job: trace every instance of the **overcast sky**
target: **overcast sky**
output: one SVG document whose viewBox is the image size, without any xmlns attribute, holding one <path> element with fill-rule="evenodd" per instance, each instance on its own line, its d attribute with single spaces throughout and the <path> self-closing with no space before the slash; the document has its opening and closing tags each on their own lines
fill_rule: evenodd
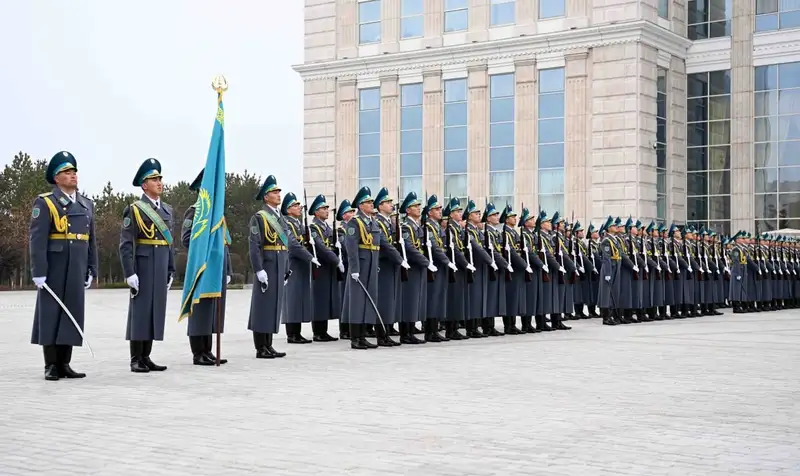
<svg viewBox="0 0 800 476">
<path fill-rule="evenodd" d="M 127 2 L 112 0 L 0 0 L 0 90 L 6 99 L 0 132 L 0 166 L 6 165 L 20 149 L 35 158 L 49 158 L 58 150 L 70 150 L 78 160 L 80 188 L 89 194 L 99 193 L 108 180 L 117 188 L 135 192 L 131 182 L 140 163 L 151 156 L 161 160 L 166 182 L 191 181 L 205 164 L 216 108 L 215 95 L 210 86 L 213 75 L 223 73 L 231 86 L 225 97 L 227 172 L 251 171 L 261 175 L 274 174 L 284 190 L 298 190 L 302 185 L 302 81 L 290 66 L 303 61 L 303 1 L 278 2 L 259 0 L 142 0 Z"/>
</svg>

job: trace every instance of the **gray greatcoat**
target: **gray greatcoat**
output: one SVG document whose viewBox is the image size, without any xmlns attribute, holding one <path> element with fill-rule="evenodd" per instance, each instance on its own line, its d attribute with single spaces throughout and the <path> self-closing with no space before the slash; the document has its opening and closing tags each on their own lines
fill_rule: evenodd
<svg viewBox="0 0 800 476">
<path fill-rule="evenodd" d="M 563 284 L 560 279 L 556 284 L 556 313 L 562 313 L 569 314 L 574 312 L 574 295 L 573 293 L 574 283 L 570 283 L 570 278 L 574 276 L 577 270 L 575 265 L 570 256 L 565 237 L 558 231 L 553 234 L 553 245 L 557 254 L 556 258 L 558 262 L 566 270 L 563 274 Z"/>
<path fill-rule="evenodd" d="M 312 280 L 311 276 L 312 267 L 317 268 L 311 262 L 313 256 L 306 247 L 305 230 L 303 223 L 296 218 L 285 215 L 284 219 L 293 238 L 300 246 L 289 248 L 289 269 L 291 273 L 286 285 L 285 293 L 290 298 L 286 300 L 286 312 L 281 320 L 285 324 L 307 323 L 312 321 L 314 307 L 313 303 Z"/>
<path fill-rule="evenodd" d="M 123 212 L 123 221 L 120 236 L 119 253 L 125 278 L 137 274 L 139 282 L 139 292 L 129 300 L 126 340 L 137 341 L 163 340 L 168 289 L 166 285 L 175 272 L 173 243 L 164 244 L 165 237 L 144 212 L 138 211 L 145 229 L 139 224 L 133 209 L 134 205 L 128 205 Z M 146 196 L 142 194 L 141 201 L 156 212 L 166 224 L 169 230 L 173 229 L 173 208 L 162 201 L 158 209 Z M 155 244 L 148 240 L 157 240 Z"/>
<path fill-rule="evenodd" d="M 379 298 L 376 303 L 386 327 L 398 322 L 398 317 L 401 276 L 401 264 L 403 260 L 402 256 L 395 246 L 394 239 L 396 231 L 391 219 L 379 213 L 376 218 L 384 239 L 381 242 L 379 256 L 378 287 Z"/>
<path fill-rule="evenodd" d="M 747 273 L 747 267 L 748 261 L 744 251 L 739 245 L 735 245 L 731 251 L 731 262 L 730 269 L 731 273 L 729 297 L 732 302 L 740 302 L 747 301 L 747 291 L 746 287 L 748 278 Z"/>
<path fill-rule="evenodd" d="M 336 248 L 333 238 L 333 230 L 331 226 L 315 217 L 310 224 L 310 235 L 315 242 L 317 257 L 322 266 L 311 270 L 315 277 L 312 282 L 313 308 L 312 321 L 325 321 L 338 318 L 341 308 L 341 296 L 338 278 L 338 268 L 339 258 L 336 252 Z"/>
<path fill-rule="evenodd" d="M 506 287 L 505 274 L 508 264 L 502 254 L 502 234 L 494 227 L 487 224 L 486 227 L 490 236 L 489 244 L 494 257 L 495 262 L 498 269 L 495 274 L 496 278 L 494 281 L 489 280 L 487 288 L 487 309 L 484 317 L 491 318 L 506 315 Z"/>
<path fill-rule="evenodd" d="M 336 224 L 338 229 L 337 234 L 337 239 L 339 244 L 337 248 L 340 257 L 344 265 L 345 271 L 343 280 L 339 281 L 339 292 L 341 305 L 337 312 L 339 316 L 340 324 L 347 324 L 346 316 L 342 314 L 345 305 L 346 297 L 345 295 L 346 287 L 349 278 L 347 252 L 345 244 L 346 231 L 345 227 L 348 222 L 340 222 Z"/>
<path fill-rule="evenodd" d="M 473 283 L 467 284 L 468 292 L 466 298 L 466 319 L 481 319 L 485 317 L 487 306 L 487 292 L 489 277 L 490 264 L 492 260 L 491 256 L 487 253 L 483 246 L 483 231 L 474 226 L 472 223 L 468 223 L 466 231 L 469 235 L 466 239 L 469 243 L 464 254 L 469 258 L 471 249 L 471 255 L 472 263 L 476 270 L 473 274 Z"/>
<path fill-rule="evenodd" d="M 412 323 L 425 320 L 427 307 L 426 292 L 428 259 L 422 253 L 422 249 L 425 245 L 422 240 L 422 228 L 418 223 L 407 217 L 401 225 L 401 229 L 408 263 L 411 267 L 408 271 L 408 280 L 400 284 L 401 291 L 399 315 L 398 322 Z"/>
<path fill-rule="evenodd" d="M 83 331 L 85 309 L 84 302 L 85 282 L 90 274 L 94 279 L 97 275 L 97 250 L 95 238 L 94 205 L 92 201 L 76 192 L 74 204 L 59 188 L 54 187 L 52 192 L 40 195 L 33 204 L 29 238 L 30 256 L 33 277 L 46 277 L 46 283 L 63 302 Z M 38 290 L 30 343 L 40 345 L 61 345 L 82 346 L 82 340 L 70 319 L 45 289 Z M 59 231 L 56 226 L 66 214 L 66 229 Z M 53 218 L 46 199 L 50 201 L 57 216 Z M 82 239 L 85 234 L 89 239 Z"/>
<path fill-rule="evenodd" d="M 600 280 L 598 286 L 598 306 L 602 309 L 621 309 L 620 304 L 621 298 L 622 268 L 627 265 L 623 262 L 630 259 L 620 249 L 620 244 L 616 236 L 606 235 L 602 240 L 599 246 L 601 266 L 600 267 Z"/>
<path fill-rule="evenodd" d="M 757 256 L 753 246 L 749 245 L 744 248 L 747 261 L 747 271 L 746 296 L 746 301 L 751 302 L 758 301 L 758 285 L 762 275 L 759 261 L 757 260 Z"/>
<path fill-rule="evenodd" d="M 505 299 L 506 303 L 504 316 L 514 317 L 519 316 L 526 316 L 527 306 L 527 302 L 526 283 L 525 278 L 528 265 L 524 257 L 524 252 L 520 243 L 521 238 L 516 229 L 503 224 L 503 231 L 509 250 L 502 250 L 507 262 L 510 258 L 513 273 L 504 272 L 505 279 L 510 279 L 506 282 Z"/>
<path fill-rule="evenodd" d="M 564 285 L 559 283 L 563 276 L 559 269 L 560 265 L 556 258 L 557 251 L 554 247 L 553 239 L 550 232 L 542 230 L 540 234 L 541 244 L 537 243 L 540 254 L 544 244 L 544 256 L 548 269 L 548 273 L 543 274 L 541 286 L 539 289 L 539 297 L 537 307 L 537 315 L 542 315 L 556 313 L 560 312 L 560 307 L 558 303 L 558 287 Z"/>
<path fill-rule="evenodd" d="M 428 218 L 427 222 L 428 232 L 431 243 L 431 249 L 433 262 L 437 269 L 433 281 L 427 281 L 426 287 L 427 301 L 425 317 L 431 319 L 444 320 L 447 315 L 447 296 L 449 268 L 450 260 L 446 253 L 444 235 L 440 223 Z"/>
<path fill-rule="evenodd" d="M 446 250 L 451 261 L 455 260 L 458 270 L 454 275 L 455 280 L 447 285 L 447 309 L 446 320 L 451 321 L 459 321 L 466 318 L 466 304 L 468 299 L 467 294 L 471 285 L 467 283 L 467 275 L 473 273 L 466 268 L 469 264 L 465 254 L 468 253 L 465 240 L 466 236 L 465 232 L 459 224 L 451 221 L 448 225 L 446 232 L 450 234 L 450 239 L 453 247 Z"/>
<path fill-rule="evenodd" d="M 527 264 L 529 264 L 533 272 L 530 277 L 530 281 L 526 281 L 523 275 L 523 288 L 522 292 L 525 294 L 524 305 L 524 310 L 521 311 L 523 316 L 534 316 L 539 314 L 537 307 L 541 290 L 542 282 L 542 277 L 544 265 L 537 250 L 536 240 L 536 236 L 533 231 L 523 227 L 520 233 L 524 240 L 522 255 L 525 260 L 525 255 L 524 247 L 527 247 Z"/>
<path fill-rule="evenodd" d="M 270 333 L 275 334 L 279 332 L 281 315 L 284 308 L 285 290 L 284 281 L 288 268 L 288 250 L 297 247 L 301 247 L 289 230 L 279 211 L 265 204 L 262 212 L 270 215 L 270 220 L 258 212 L 251 217 L 249 224 L 249 255 L 253 276 L 253 285 L 251 295 L 251 303 L 247 329 L 257 333 Z M 268 283 L 266 291 L 262 292 L 262 286 L 255 276 L 257 272 L 262 270 L 267 273 Z"/>
<path fill-rule="evenodd" d="M 367 291 L 373 302 L 377 305 L 379 296 L 378 279 L 379 250 L 384 239 L 380 228 L 375 219 L 367 216 L 360 211 L 346 224 L 345 247 L 347 251 L 348 267 L 346 279 L 345 298 L 342 311 L 343 321 L 354 325 L 371 324 L 375 325 L 377 321 L 377 314 L 375 309 L 366 294 Z M 350 276 L 354 273 L 358 273 L 360 281 L 364 288 Z"/>
<path fill-rule="evenodd" d="M 650 285 L 651 307 L 660 307 L 664 305 L 664 263 L 661 258 L 660 253 L 660 239 L 648 237 L 645 242 L 650 270 Z"/>
<path fill-rule="evenodd" d="M 575 304 L 580 306 L 589 305 L 593 305 L 596 299 L 593 295 L 593 285 L 596 285 L 597 275 L 589 250 L 583 240 L 575 238 L 575 264 L 578 268 L 583 267 L 583 272 L 580 273 L 579 278 L 575 285 Z"/>
<path fill-rule="evenodd" d="M 223 334 L 226 310 L 227 277 L 232 275 L 232 268 L 229 248 L 230 244 L 226 240 L 224 252 L 224 267 L 225 273 L 223 273 L 221 287 L 221 297 L 218 299 L 203 299 L 198 303 L 194 305 L 191 316 L 188 318 L 187 333 L 188 336 L 206 336 L 217 332 L 217 307 L 219 304 L 221 310 L 220 321 L 221 324 L 219 332 Z M 186 210 L 182 226 L 181 239 L 184 247 L 188 250 L 190 242 L 195 211 L 195 207 L 193 206 Z"/>
<path fill-rule="evenodd" d="M 585 263 L 590 263 L 592 270 L 591 272 L 586 268 L 589 279 L 588 278 L 589 283 L 586 289 L 588 288 L 588 295 L 586 304 L 590 306 L 598 306 L 598 296 L 600 280 L 600 268 L 602 265 L 602 257 L 599 248 L 599 244 L 589 238 L 587 249 L 586 247 Z"/>
</svg>

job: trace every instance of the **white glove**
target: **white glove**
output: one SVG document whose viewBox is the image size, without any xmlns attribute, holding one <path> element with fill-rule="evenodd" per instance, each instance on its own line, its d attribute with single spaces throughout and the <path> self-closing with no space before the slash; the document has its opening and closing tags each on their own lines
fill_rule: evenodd
<svg viewBox="0 0 800 476">
<path fill-rule="evenodd" d="M 268 276 L 266 272 L 267 271 L 261 270 L 256 273 L 256 277 L 258 281 L 264 284 L 268 284 Z"/>
<path fill-rule="evenodd" d="M 467 266 L 467 270 L 472 271 L 470 272 L 475 272 L 476 270 L 476 269 L 473 264 L 468 264 Z"/>
<path fill-rule="evenodd" d="M 543 272 L 549 274 L 549 267 L 545 264 L 543 268 L 542 269 Z"/>
<path fill-rule="evenodd" d="M 528 266 L 525 271 L 529 274 L 533 274 L 533 271 L 531 267 L 529 266 Z"/>
<path fill-rule="evenodd" d="M 585 274 L 585 268 L 583 267 L 582 267 L 578 268 L 578 269 L 581 274 Z"/>
<path fill-rule="evenodd" d="M 88 289 L 91 285 L 93 280 L 93 276 L 89 275 L 85 283 L 85 288 Z"/>
<path fill-rule="evenodd" d="M 167 286 L 167 290 L 169 290 L 170 289 L 174 279 L 172 275 L 170 275 L 168 281 Z"/>
<path fill-rule="evenodd" d="M 313 259 L 312 257 L 311 263 L 318 267 L 322 266 L 321 265 L 317 258 L 315 256 Z"/>
<path fill-rule="evenodd" d="M 406 260 L 403 260 L 400 266 L 407 270 L 410 269 L 410 266 Z"/>
<path fill-rule="evenodd" d="M 639 272 L 639 270 L 638 266 L 634 265 L 633 267 L 633 271 L 635 272 Z"/>
<path fill-rule="evenodd" d="M 611 276 L 605 276 L 605 278 L 604 278 L 606 282 L 610 282 L 611 280 Z"/>
<path fill-rule="evenodd" d="M 681 272 L 682 271 L 678 268 L 676 272 L 676 274 L 680 274 Z"/>
<path fill-rule="evenodd" d="M 498 269 L 498 265 L 497 267 L 496 263 L 491 263 L 491 266 L 494 271 L 497 271 Z"/>
<path fill-rule="evenodd" d="M 351 273 L 351 278 L 354 280 L 358 280 L 360 276 L 360 274 L 358 273 Z"/>
<path fill-rule="evenodd" d="M 737 276 L 736 279 L 737 281 L 741 281 L 741 276 Z"/>
<path fill-rule="evenodd" d="M 690 274 L 693 270 L 690 266 L 687 270 L 687 272 L 690 272 Z"/>
<path fill-rule="evenodd" d="M 438 268 L 432 263 L 430 263 L 427 269 L 434 273 L 438 271 Z"/>
<path fill-rule="evenodd" d="M 128 285 L 128 286 L 137 291 L 139 290 L 139 280 L 138 275 L 134 274 L 127 278 L 126 277 L 126 281 Z"/>
<path fill-rule="evenodd" d="M 37 288 L 41 289 L 45 283 L 46 281 L 46 277 L 33 277 L 33 281 Z"/>
<path fill-rule="evenodd" d="M 230 284 L 231 280 L 231 276 L 229 275 L 227 275 L 226 278 L 226 284 Z"/>
<path fill-rule="evenodd" d="M 507 267 L 507 269 L 509 273 L 513 273 L 514 272 L 513 268 L 511 264 L 508 264 Z"/>
<path fill-rule="evenodd" d="M 344 273 L 345 270 L 343 262 L 342 263 L 341 259 L 337 265 L 338 270 L 343 273 Z"/>
<path fill-rule="evenodd" d="M 563 266 L 559 266 L 559 272 L 562 273 L 566 273 L 565 268 Z"/>
<path fill-rule="evenodd" d="M 450 262 L 448 266 L 452 271 L 457 272 L 458 270 L 458 269 L 455 263 L 451 262 Z"/>
</svg>

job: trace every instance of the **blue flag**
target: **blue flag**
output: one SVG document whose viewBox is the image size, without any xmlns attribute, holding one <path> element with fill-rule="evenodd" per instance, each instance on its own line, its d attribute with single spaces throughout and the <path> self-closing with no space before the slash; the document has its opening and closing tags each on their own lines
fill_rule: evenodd
<svg viewBox="0 0 800 476">
<path fill-rule="evenodd" d="M 221 93 L 218 93 L 218 107 L 202 181 L 198 193 L 189 246 L 179 322 L 187 317 L 191 317 L 194 306 L 202 299 L 221 298 L 224 267 L 224 249 L 227 230 L 224 220 L 225 198 L 224 108 Z"/>
</svg>

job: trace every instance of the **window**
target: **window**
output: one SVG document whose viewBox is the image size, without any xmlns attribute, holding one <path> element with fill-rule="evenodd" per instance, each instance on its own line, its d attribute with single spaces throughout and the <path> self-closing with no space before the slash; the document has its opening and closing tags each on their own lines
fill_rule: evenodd
<svg viewBox="0 0 800 476">
<path fill-rule="evenodd" d="M 754 153 L 755 157 L 755 212 L 756 224 L 760 232 L 790 227 L 800 226 L 800 62 L 755 67 Z"/>
<path fill-rule="evenodd" d="M 538 93 L 537 144 L 538 168 L 539 206 L 551 214 L 558 210 L 564 213 L 564 201 L 565 179 L 564 171 L 565 153 L 565 72 L 564 68 L 539 70 Z"/>
<path fill-rule="evenodd" d="M 756 10 L 755 31 L 757 32 L 796 28 L 800 28 L 800 1 L 796 0 L 756 0 Z"/>
<path fill-rule="evenodd" d="M 368 186 L 375 194 L 380 187 L 380 177 L 381 107 L 380 88 L 359 89 L 358 149 L 358 167 L 359 187 Z"/>
<path fill-rule="evenodd" d="M 669 20 L 669 4 L 671 0 L 659 0 L 658 5 L 658 13 L 659 17 Z"/>
<path fill-rule="evenodd" d="M 547 19 L 552 18 L 561 17 L 565 16 L 565 0 L 541 0 L 539 6 L 539 19 Z"/>
<path fill-rule="evenodd" d="M 490 75 L 489 90 L 490 99 L 489 120 L 490 125 L 489 140 L 489 186 L 490 200 L 499 208 L 504 207 L 506 203 L 513 205 L 514 201 L 515 129 L 514 125 L 515 78 L 514 74 Z"/>
<path fill-rule="evenodd" d="M 464 31 L 468 29 L 468 6 L 469 0 L 444 0 L 444 32 L 447 33 L 449 32 Z"/>
<path fill-rule="evenodd" d="M 689 0 L 688 5 L 688 39 L 695 40 L 713 38 L 726 37 L 731 35 L 731 19 L 733 11 L 732 4 L 734 0 Z"/>
<path fill-rule="evenodd" d="M 377 43 L 381 41 L 381 0 L 372 0 L 370 1 L 362 2 L 358 4 L 359 8 L 359 44 Z"/>
<path fill-rule="evenodd" d="M 422 161 L 423 139 L 422 131 L 423 117 L 423 110 L 422 106 L 423 94 L 422 84 L 401 85 L 400 164 L 399 162 L 401 196 L 404 197 L 413 190 L 418 196 L 422 197 Z"/>
<path fill-rule="evenodd" d="M 444 193 L 445 197 L 459 198 L 462 206 L 466 206 L 467 190 L 468 150 L 468 122 L 467 99 L 468 91 L 466 79 L 454 79 L 444 81 Z"/>
<path fill-rule="evenodd" d="M 657 75 L 657 107 L 656 118 L 657 122 L 656 145 L 656 156 L 657 160 L 656 164 L 657 178 L 657 218 L 662 221 L 666 221 L 667 209 L 667 166 L 666 162 L 667 156 L 667 97 L 668 71 L 664 68 L 658 68 Z"/>
<path fill-rule="evenodd" d="M 708 227 L 719 232 L 728 234 L 730 230 L 731 206 L 730 186 L 731 148 L 731 126 L 730 122 L 731 98 L 731 76 L 729 70 L 688 75 L 687 99 L 687 222 Z"/>
<path fill-rule="evenodd" d="M 402 39 L 424 36 L 424 0 L 402 0 L 401 7 L 401 21 L 400 26 Z"/>
<path fill-rule="evenodd" d="M 490 0 L 490 25 L 495 26 L 513 24 L 515 21 L 515 0 Z"/>
</svg>

